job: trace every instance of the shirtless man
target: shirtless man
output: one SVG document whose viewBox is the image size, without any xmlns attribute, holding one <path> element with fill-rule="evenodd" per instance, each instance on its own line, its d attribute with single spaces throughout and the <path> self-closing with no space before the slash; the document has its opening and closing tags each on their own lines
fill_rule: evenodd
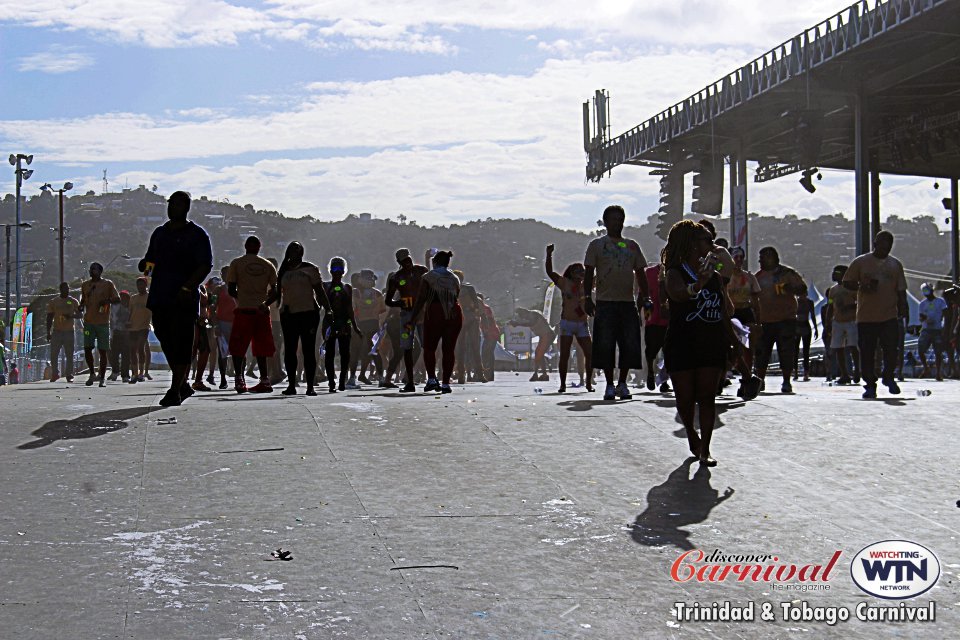
<svg viewBox="0 0 960 640">
<path fill-rule="evenodd" d="M 51 346 L 50 352 L 51 372 L 50 382 L 56 382 L 59 378 L 59 351 L 63 348 L 65 359 L 65 376 L 68 383 L 73 381 L 74 332 L 76 320 L 80 318 L 79 301 L 69 295 L 69 284 L 63 281 L 59 287 L 59 297 L 55 298 L 49 303 L 46 324 L 46 334 Z"/>
<path fill-rule="evenodd" d="M 102 278 L 103 266 L 94 261 L 89 268 L 90 279 L 81 285 L 80 309 L 83 313 L 84 355 L 89 369 L 89 377 L 85 385 L 92 386 L 99 378 L 99 386 L 104 387 L 110 346 L 109 339 L 109 323 L 111 304 L 120 303 L 119 292 L 112 281 Z M 94 347 L 98 347 L 100 360 L 99 377 L 95 374 L 93 353 Z"/>
<path fill-rule="evenodd" d="M 414 263 L 407 248 L 398 249 L 394 257 L 401 267 L 388 278 L 385 298 L 387 307 L 400 308 L 400 322 L 401 332 L 398 346 L 402 353 L 407 376 L 405 384 L 401 392 L 415 392 L 414 377 L 414 348 L 418 335 L 422 337 L 422 323 L 411 314 L 421 285 L 421 279 L 428 270 L 425 266 Z M 385 379 L 390 380 L 395 370 L 397 362 L 392 360 Z M 415 325 L 416 329 L 412 332 L 405 328 L 409 325 Z"/>
</svg>

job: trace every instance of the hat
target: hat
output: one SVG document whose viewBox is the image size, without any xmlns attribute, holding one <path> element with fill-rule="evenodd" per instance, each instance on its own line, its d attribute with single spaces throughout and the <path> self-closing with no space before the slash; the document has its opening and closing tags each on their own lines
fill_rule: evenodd
<svg viewBox="0 0 960 640">
<path fill-rule="evenodd" d="M 405 260 L 410 257 L 409 249 L 402 248 L 397 250 L 395 255 L 397 262 L 401 262 Z"/>
</svg>

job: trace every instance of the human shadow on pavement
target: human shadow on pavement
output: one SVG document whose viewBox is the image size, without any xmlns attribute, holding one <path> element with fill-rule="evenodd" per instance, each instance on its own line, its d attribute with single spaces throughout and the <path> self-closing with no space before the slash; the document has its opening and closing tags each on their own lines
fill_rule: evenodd
<svg viewBox="0 0 960 640">
<path fill-rule="evenodd" d="M 129 426 L 127 421 L 153 412 L 160 411 L 164 407 L 144 406 L 135 408 L 119 409 L 83 415 L 69 420 L 56 420 L 48 422 L 31 433 L 37 440 L 20 445 L 16 449 L 26 450 L 40 448 L 61 440 L 80 439 L 89 438 L 103 435 L 123 429 Z"/>
<path fill-rule="evenodd" d="M 681 527 L 706 521 L 713 508 L 733 495 L 734 491 L 730 486 L 721 494 L 710 485 L 711 471 L 701 464 L 691 479 L 690 468 L 696 458 L 690 457 L 670 474 L 667 481 L 650 489 L 647 495 L 647 509 L 637 517 L 632 527 L 631 537 L 636 543 L 648 546 L 661 546 L 670 544 L 687 551 L 696 547 L 689 540 L 690 533 Z"/>
<path fill-rule="evenodd" d="M 597 406 L 620 404 L 624 404 L 631 401 L 620 400 L 616 401 L 606 400 L 601 399 L 589 400 L 574 400 L 556 403 L 559 406 L 565 407 L 569 411 L 588 411 Z"/>
</svg>

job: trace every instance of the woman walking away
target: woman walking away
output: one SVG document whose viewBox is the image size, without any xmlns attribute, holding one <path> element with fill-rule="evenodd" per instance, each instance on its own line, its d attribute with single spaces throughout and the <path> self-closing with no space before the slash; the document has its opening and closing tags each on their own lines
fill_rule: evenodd
<svg viewBox="0 0 960 640">
<path fill-rule="evenodd" d="M 463 322 L 463 315 L 458 300 L 460 292 L 460 280 L 448 269 L 453 253 L 448 251 L 440 251 L 432 259 L 433 269 L 423 276 L 416 303 L 412 313 L 412 318 L 417 318 L 421 310 L 425 310 L 423 327 L 424 337 L 424 361 L 428 378 L 423 392 L 440 391 L 445 394 L 452 391 L 449 384 L 455 362 L 455 347 Z M 436 375 L 436 352 L 438 344 L 442 347 L 442 383 L 438 383 Z M 405 327 L 405 331 L 414 331 L 411 323 Z"/>
<path fill-rule="evenodd" d="M 592 373 L 592 343 L 587 315 L 583 307 L 584 294 L 583 289 L 583 280 L 585 269 L 582 263 L 573 263 L 567 266 L 562 276 L 558 275 L 553 269 L 553 260 L 554 244 L 546 246 L 546 261 L 545 268 L 548 276 L 555 284 L 562 294 L 562 312 L 559 326 L 560 342 L 559 372 L 560 380 L 559 393 L 566 393 L 566 378 L 572 342 L 575 337 L 580 349 L 586 358 L 586 388 L 589 393 L 593 391 L 590 381 Z"/>
<path fill-rule="evenodd" d="M 304 249 L 299 242 L 291 242 L 287 247 L 283 261 L 279 267 L 277 295 L 284 346 L 284 362 L 289 386 L 281 393 L 285 395 L 296 395 L 298 342 L 302 347 L 304 371 L 307 385 L 306 396 L 316 396 L 314 388 L 317 364 L 316 357 L 316 336 L 320 320 L 319 309 L 321 305 L 329 312 L 330 306 L 319 270 L 315 265 L 303 261 Z"/>
<path fill-rule="evenodd" d="M 730 349 L 728 304 L 722 280 L 716 271 L 716 259 L 709 255 L 713 247 L 712 236 L 706 228 L 690 220 L 685 220 L 673 225 L 661 255 L 665 276 L 665 286 L 671 309 L 664 348 L 665 364 L 673 383 L 677 407 L 687 435 L 690 452 L 705 466 L 714 466 L 718 463 L 710 455 L 711 436 L 716 415 L 715 394 L 726 368 Z M 697 406 L 699 410 L 699 438 L 693 424 Z"/>
<path fill-rule="evenodd" d="M 345 259 L 341 257 L 333 257 L 328 266 L 332 281 L 323 285 L 329 302 L 329 308 L 323 318 L 322 329 L 325 353 L 325 367 L 329 384 L 329 390 L 332 394 L 337 391 L 337 387 L 334 367 L 336 350 L 339 345 L 341 362 L 339 390 L 344 392 L 350 367 L 350 354 L 351 330 L 361 335 L 354 318 L 352 299 L 352 287 L 342 282 L 347 266 Z"/>
</svg>

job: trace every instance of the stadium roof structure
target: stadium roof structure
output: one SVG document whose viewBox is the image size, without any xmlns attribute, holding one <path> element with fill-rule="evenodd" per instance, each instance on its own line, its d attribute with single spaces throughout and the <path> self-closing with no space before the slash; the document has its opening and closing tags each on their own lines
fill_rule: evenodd
<svg viewBox="0 0 960 640">
<path fill-rule="evenodd" d="M 725 158 L 740 171 L 731 171 L 731 182 L 746 183 L 745 161 L 757 162 L 755 183 L 818 167 L 853 170 L 857 184 L 857 248 L 869 247 L 871 199 L 875 231 L 879 228 L 879 173 L 955 178 L 960 175 L 960 0 L 861 0 L 764 54 L 679 103 L 613 138 L 605 134 L 605 114 L 598 113 L 598 134 L 589 136 L 589 108 L 585 106 L 586 178 L 596 182 L 620 164 L 653 167 L 656 173 L 692 170 L 685 162 L 696 155 Z"/>
</svg>

